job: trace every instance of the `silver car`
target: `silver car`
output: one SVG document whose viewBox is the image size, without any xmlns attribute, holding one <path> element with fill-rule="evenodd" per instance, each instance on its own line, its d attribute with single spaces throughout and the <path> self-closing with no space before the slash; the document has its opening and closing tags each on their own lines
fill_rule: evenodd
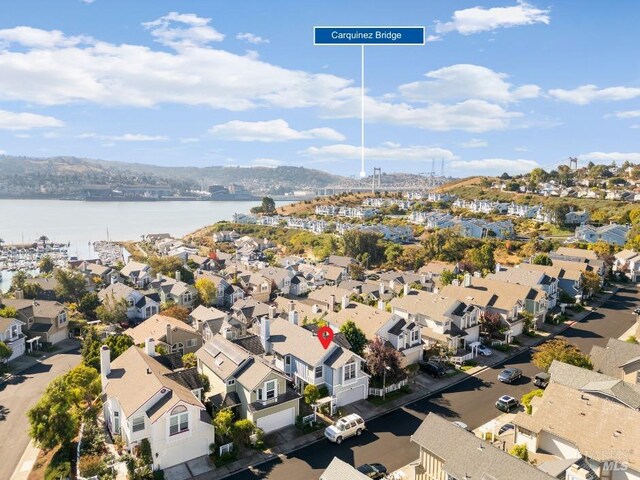
<svg viewBox="0 0 640 480">
<path fill-rule="evenodd" d="M 329 440 L 338 444 L 340 444 L 343 439 L 356 435 L 361 435 L 365 428 L 365 422 L 358 414 L 351 414 L 337 420 L 334 424 L 327 427 L 324 432 L 325 437 Z"/>
</svg>

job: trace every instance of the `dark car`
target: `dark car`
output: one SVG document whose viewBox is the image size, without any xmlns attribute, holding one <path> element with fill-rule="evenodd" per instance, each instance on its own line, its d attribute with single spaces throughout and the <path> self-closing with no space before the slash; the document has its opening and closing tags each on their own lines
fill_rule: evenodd
<svg viewBox="0 0 640 480">
<path fill-rule="evenodd" d="M 517 368 L 506 368 L 497 377 L 500 382 L 507 383 L 512 383 L 518 379 L 522 377 L 522 371 Z"/>
<path fill-rule="evenodd" d="M 545 372 L 541 372 L 535 375 L 533 383 L 538 387 L 543 389 L 546 388 L 549 383 L 550 379 L 550 375 Z"/>
<path fill-rule="evenodd" d="M 372 479 L 379 479 L 383 478 L 386 474 L 387 470 L 385 466 L 379 463 L 374 463 L 370 464 L 363 464 L 356 469 L 361 473 Z"/>
<path fill-rule="evenodd" d="M 442 364 L 432 361 L 428 361 L 426 362 L 420 362 L 419 365 L 421 370 L 426 373 L 434 377 L 442 377 L 446 375 L 446 368 Z"/>
<path fill-rule="evenodd" d="M 510 412 L 512 409 L 517 408 L 519 404 L 518 400 L 513 397 L 507 395 L 503 395 L 497 400 L 495 404 L 496 408 L 506 413 Z"/>
</svg>

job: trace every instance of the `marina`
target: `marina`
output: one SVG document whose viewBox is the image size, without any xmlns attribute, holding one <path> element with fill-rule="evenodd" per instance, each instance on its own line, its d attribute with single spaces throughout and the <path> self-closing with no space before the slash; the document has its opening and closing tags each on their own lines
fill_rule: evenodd
<svg viewBox="0 0 640 480">
<path fill-rule="evenodd" d="M 50 243 L 42 242 L 41 244 L 19 245 L 4 245 L 0 246 L 0 279 L 2 271 L 33 270 L 38 269 L 38 264 L 44 256 L 48 256 L 52 259 L 55 265 L 61 267 L 65 266 L 69 258 L 68 250 L 70 243 Z"/>
</svg>

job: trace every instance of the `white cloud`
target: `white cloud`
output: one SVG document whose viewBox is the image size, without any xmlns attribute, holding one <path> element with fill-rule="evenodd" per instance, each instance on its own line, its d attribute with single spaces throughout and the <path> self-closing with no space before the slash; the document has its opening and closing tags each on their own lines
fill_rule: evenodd
<svg viewBox="0 0 640 480">
<path fill-rule="evenodd" d="M 200 17 L 194 14 L 181 14 L 177 12 L 170 12 L 169 14 L 151 22 L 147 22 L 142 24 L 148 30 L 158 43 L 175 48 L 194 47 L 199 47 L 204 46 L 212 42 L 220 42 L 226 37 L 209 25 L 211 19 Z"/>
<path fill-rule="evenodd" d="M 401 145 L 388 142 L 376 147 L 365 147 L 365 159 L 372 160 L 418 161 L 423 160 L 440 159 L 451 160 L 457 158 L 451 151 L 438 147 L 434 147 L 415 145 L 403 147 Z M 322 147 L 310 147 L 299 152 L 302 155 L 327 159 L 337 160 L 348 159 L 353 160 L 361 158 L 361 146 L 342 144 L 336 144 Z"/>
<path fill-rule="evenodd" d="M 541 89 L 535 85 L 524 85 L 514 89 L 512 84 L 505 81 L 508 75 L 496 72 L 484 66 L 465 64 L 456 64 L 426 73 L 427 81 L 419 81 L 401 85 L 399 89 L 402 95 L 411 101 L 438 101 L 450 99 L 480 99 L 502 103 L 514 102 L 521 99 L 534 98 L 538 96 Z"/>
<path fill-rule="evenodd" d="M 477 139 L 473 138 L 466 142 L 463 142 L 461 145 L 462 148 L 477 148 L 486 147 L 489 145 L 487 141 L 481 139 Z"/>
<path fill-rule="evenodd" d="M 601 161 L 612 162 L 610 161 L 622 162 L 626 161 L 633 162 L 640 162 L 640 153 L 631 153 L 609 152 L 592 152 L 580 155 L 579 158 L 582 161 Z"/>
<path fill-rule="evenodd" d="M 96 0 L 81 0 L 82 2 L 86 4 L 90 4 L 94 2 Z"/>
<path fill-rule="evenodd" d="M 279 160 L 275 159 L 267 158 L 258 158 L 254 160 L 253 159 L 252 165 L 257 166 L 267 167 L 274 168 L 283 164 L 283 162 Z"/>
<path fill-rule="evenodd" d="M 450 164 L 453 169 L 453 175 L 462 177 L 467 176 L 469 171 L 474 171 L 483 172 L 484 174 L 497 172 L 522 173 L 528 172 L 532 169 L 539 166 L 538 162 L 533 160 L 519 159 L 512 159 L 492 158 L 490 159 L 468 160 L 455 160 Z"/>
<path fill-rule="evenodd" d="M 442 39 L 442 37 L 438 35 L 430 35 L 426 37 L 426 42 L 432 42 L 441 41 Z"/>
<path fill-rule="evenodd" d="M 201 140 L 200 139 L 196 137 L 186 137 L 184 138 L 180 138 L 180 142 L 184 144 L 197 143 Z"/>
<path fill-rule="evenodd" d="M 60 120 L 50 116 L 46 116 L 24 112 L 17 113 L 4 110 L 0 110 L 0 129 L 7 130 L 29 130 L 35 128 L 61 127 L 65 124 Z"/>
<path fill-rule="evenodd" d="M 340 141 L 345 139 L 344 135 L 331 128 L 317 128 L 303 131 L 299 131 L 291 128 L 285 120 L 281 119 L 274 119 L 276 120 L 251 122 L 239 121 L 232 121 L 222 124 L 214 126 L 208 131 L 221 139 L 249 142 L 255 141 L 264 142 L 276 142 L 306 139 L 323 139 L 335 141 Z"/>
<path fill-rule="evenodd" d="M 0 155 L 5 155 L 8 153 L 4 150 L 0 150 Z"/>
<path fill-rule="evenodd" d="M 607 115 L 607 117 L 614 116 L 621 119 L 636 118 L 640 118 L 640 110 L 633 110 L 631 111 L 622 111 L 616 112 L 612 114 Z"/>
<path fill-rule="evenodd" d="M 271 42 L 269 40 L 252 33 L 246 32 L 248 33 L 239 33 L 236 35 L 236 39 L 240 40 L 256 45 L 263 44 L 267 44 Z"/>
<path fill-rule="evenodd" d="M 76 136 L 82 139 L 93 138 L 101 140 L 107 140 L 111 143 L 105 145 L 113 146 L 113 142 L 144 142 L 163 141 L 169 138 L 165 136 L 151 135 L 127 133 L 120 135 L 101 135 L 93 133 L 87 133 Z"/>
<path fill-rule="evenodd" d="M 48 31 L 26 26 L 19 26 L 9 29 L 4 29 L 0 30 L 0 48 L 7 48 L 13 44 L 17 44 L 27 48 L 44 49 L 71 47 L 81 44 L 90 44 L 95 41 L 89 36 L 66 36 L 63 32 L 56 30 Z"/>
<path fill-rule="evenodd" d="M 611 87 L 600 89 L 595 85 L 584 85 L 571 90 L 559 89 L 552 89 L 548 93 L 559 100 L 581 105 L 585 105 L 595 101 L 614 101 L 629 100 L 635 98 L 640 97 L 640 88 L 628 87 Z"/>
<path fill-rule="evenodd" d="M 468 35 L 503 28 L 540 23 L 549 24 L 550 22 L 549 10 L 539 9 L 523 1 L 519 1 L 515 6 L 487 8 L 481 7 L 475 7 L 467 9 L 455 11 L 451 21 L 444 23 L 436 22 L 436 33 L 445 33 L 456 31 L 463 35 Z"/>
</svg>

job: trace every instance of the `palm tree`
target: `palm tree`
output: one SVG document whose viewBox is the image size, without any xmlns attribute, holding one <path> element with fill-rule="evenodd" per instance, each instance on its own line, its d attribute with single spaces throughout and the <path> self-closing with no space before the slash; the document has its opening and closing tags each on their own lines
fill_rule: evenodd
<svg viewBox="0 0 640 480">
<path fill-rule="evenodd" d="M 46 242 L 50 239 L 45 235 L 41 235 L 38 240 L 42 242 L 43 248 L 46 248 Z"/>
</svg>

